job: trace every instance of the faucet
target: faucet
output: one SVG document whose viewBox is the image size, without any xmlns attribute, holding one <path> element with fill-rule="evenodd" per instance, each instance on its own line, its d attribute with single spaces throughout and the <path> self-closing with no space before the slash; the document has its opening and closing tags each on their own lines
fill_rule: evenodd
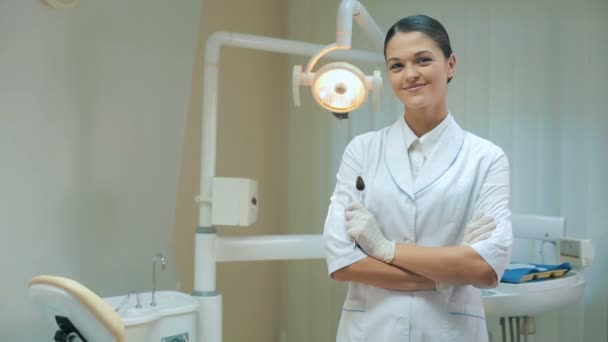
<svg viewBox="0 0 608 342">
<path fill-rule="evenodd" d="M 162 270 L 164 270 L 166 265 L 166 260 L 163 254 L 161 253 L 157 253 L 153 258 L 153 284 L 152 295 L 151 306 L 156 306 L 157 304 L 155 300 L 156 284 L 156 265 L 157 259 L 161 261 Z"/>
<path fill-rule="evenodd" d="M 124 305 L 126 305 L 130 298 L 134 293 L 134 291 L 130 292 L 126 295 L 126 296 L 118 305 L 115 309 L 115 310 L 113 311 L 118 312 L 122 309 Z"/>
</svg>

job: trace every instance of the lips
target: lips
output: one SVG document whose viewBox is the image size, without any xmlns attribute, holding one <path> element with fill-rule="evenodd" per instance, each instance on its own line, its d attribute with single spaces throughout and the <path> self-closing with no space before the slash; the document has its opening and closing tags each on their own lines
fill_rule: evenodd
<svg viewBox="0 0 608 342">
<path fill-rule="evenodd" d="M 409 92 L 415 92 L 423 88 L 426 84 L 416 83 L 417 84 L 413 84 L 406 87 L 405 90 Z"/>
</svg>

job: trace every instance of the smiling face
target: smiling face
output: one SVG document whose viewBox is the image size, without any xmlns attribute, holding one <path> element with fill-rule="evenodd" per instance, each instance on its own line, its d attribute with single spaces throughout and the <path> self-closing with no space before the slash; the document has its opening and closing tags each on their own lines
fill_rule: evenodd
<svg viewBox="0 0 608 342">
<path fill-rule="evenodd" d="M 407 110 L 425 110 L 447 112 L 447 81 L 454 75 L 456 60 L 454 53 L 447 58 L 434 40 L 424 33 L 414 31 L 412 32 L 396 32 L 386 46 L 385 52 L 387 64 L 387 71 L 394 93 L 401 102 L 405 104 Z"/>
</svg>

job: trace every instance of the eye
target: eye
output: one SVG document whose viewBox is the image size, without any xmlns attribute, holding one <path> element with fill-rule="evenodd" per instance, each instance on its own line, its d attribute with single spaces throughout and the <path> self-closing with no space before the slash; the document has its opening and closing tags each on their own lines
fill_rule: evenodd
<svg viewBox="0 0 608 342">
<path fill-rule="evenodd" d="M 389 69 L 393 71 L 397 71 L 404 66 L 403 65 L 402 63 L 395 63 L 391 65 L 390 64 Z"/>
<path fill-rule="evenodd" d="M 426 64 L 431 62 L 432 60 L 431 58 L 427 57 L 421 57 L 417 59 L 417 63 L 420 64 Z"/>
</svg>

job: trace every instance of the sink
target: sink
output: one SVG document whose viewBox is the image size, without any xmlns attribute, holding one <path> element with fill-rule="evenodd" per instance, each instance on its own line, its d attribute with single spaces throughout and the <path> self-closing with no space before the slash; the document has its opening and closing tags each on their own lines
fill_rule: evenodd
<svg viewBox="0 0 608 342">
<path fill-rule="evenodd" d="M 151 306 L 152 297 L 151 292 L 139 293 L 141 308 L 136 307 L 137 301 L 135 294 L 130 296 L 117 312 L 125 328 L 126 341 L 185 341 L 196 342 L 197 311 L 198 303 L 195 298 L 184 293 L 173 291 L 157 291 L 155 294 L 156 306 Z M 120 296 L 102 298 L 115 309 L 128 297 L 124 295 Z"/>
<path fill-rule="evenodd" d="M 556 309 L 564 305 L 570 304 L 579 300 L 583 295 L 585 282 L 583 274 L 572 270 L 562 277 L 520 284 L 501 283 L 495 288 L 481 291 L 486 315 L 497 316 L 523 316 L 532 315 Z"/>
<path fill-rule="evenodd" d="M 117 313 L 125 326 L 141 324 L 156 320 L 162 317 L 181 314 L 195 311 L 198 306 L 196 299 L 184 293 L 173 291 L 157 291 L 155 295 L 157 306 L 150 305 L 152 299 L 151 292 L 139 293 L 141 308 L 136 308 L 136 296 L 132 295 Z M 127 296 L 121 296 L 102 298 L 114 308 L 118 307 L 119 305 Z"/>
</svg>

